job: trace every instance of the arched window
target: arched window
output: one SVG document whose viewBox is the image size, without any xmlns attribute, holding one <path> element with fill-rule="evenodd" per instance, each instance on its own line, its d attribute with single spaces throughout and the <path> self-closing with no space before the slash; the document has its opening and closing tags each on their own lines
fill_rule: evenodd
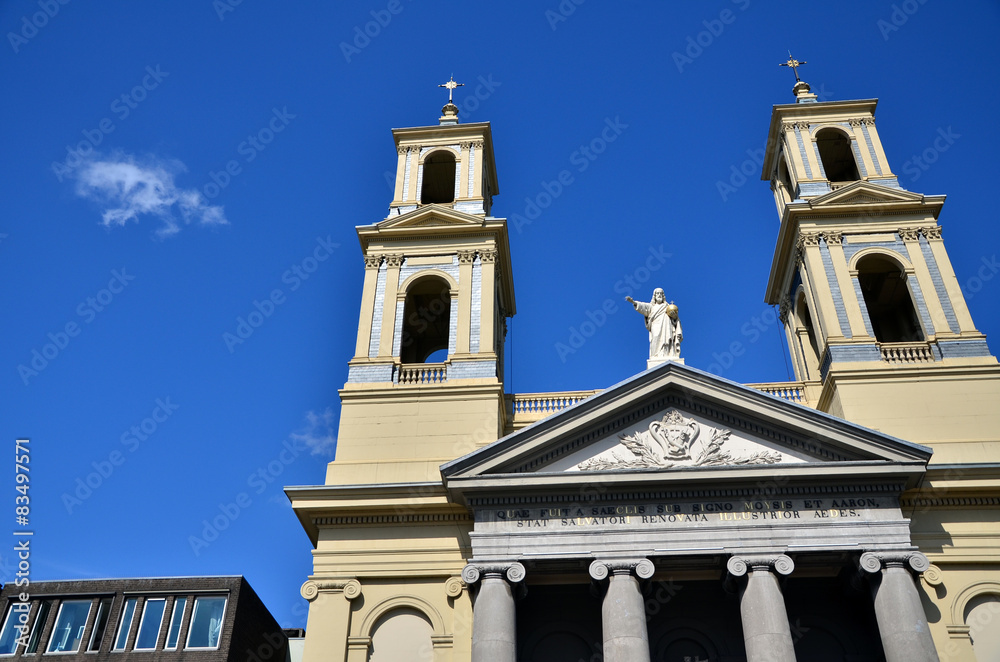
<svg viewBox="0 0 1000 662">
<path fill-rule="evenodd" d="M 796 302 L 795 313 L 796 324 L 798 331 L 799 341 L 807 373 L 807 379 L 817 379 L 819 371 L 819 347 L 806 299 L 805 292 L 800 292 Z"/>
<path fill-rule="evenodd" d="M 448 149 L 442 149 L 434 152 L 425 159 L 423 166 L 421 196 L 420 203 L 449 203 L 454 201 L 456 163 L 454 154 Z"/>
<path fill-rule="evenodd" d="M 400 608 L 391 611 L 380 618 L 376 624 L 372 634 L 372 646 L 369 662 L 423 662 L 433 659 L 432 638 L 433 629 L 429 621 L 420 611 L 410 608 Z"/>
<path fill-rule="evenodd" d="M 402 333 L 400 347 L 400 359 L 402 363 L 416 363 L 439 362 L 446 360 L 449 343 L 449 338 L 451 307 L 451 295 L 448 283 L 440 278 L 429 275 L 413 283 L 407 290 L 404 307 Z"/>
<path fill-rule="evenodd" d="M 968 602 L 965 608 L 965 622 L 970 628 L 970 633 L 976 658 L 980 660 L 993 660 L 1000 659 L 1000 630 L 996 626 L 996 621 L 1000 616 L 1000 595 L 989 593 L 977 596 Z"/>
<path fill-rule="evenodd" d="M 855 181 L 860 179 L 856 162 L 852 150 L 850 139 L 843 133 L 835 129 L 823 129 L 816 134 L 816 141 L 820 156 L 827 178 L 831 182 L 838 182 Z"/>
<path fill-rule="evenodd" d="M 924 335 L 914 308 L 904 272 L 896 262 L 882 255 L 870 255 L 862 258 L 857 264 L 859 281 L 874 334 L 879 342 L 907 342 L 924 340 Z"/>
</svg>

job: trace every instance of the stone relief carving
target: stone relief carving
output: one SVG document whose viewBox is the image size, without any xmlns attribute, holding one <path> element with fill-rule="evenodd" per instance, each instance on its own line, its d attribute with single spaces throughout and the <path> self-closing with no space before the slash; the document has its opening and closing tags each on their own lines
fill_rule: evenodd
<svg viewBox="0 0 1000 662">
<path fill-rule="evenodd" d="M 731 430 L 704 426 L 672 409 L 660 419 L 651 422 L 646 431 L 618 435 L 622 445 L 631 453 L 632 457 L 624 457 L 613 449 L 610 457 L 593 458 L 576 465 L 580 471 L 594 470 L 649 468 L 664 469 L 684 467 L 769 464 L 781 462 L 781 454 L 776 451 L 761 451 L 741 456 L 723 449 L 731 434 Z"/>
</svg>

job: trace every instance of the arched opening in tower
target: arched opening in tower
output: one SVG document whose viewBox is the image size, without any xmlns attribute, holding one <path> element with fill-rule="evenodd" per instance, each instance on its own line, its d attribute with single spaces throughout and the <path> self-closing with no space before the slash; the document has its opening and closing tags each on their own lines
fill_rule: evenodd
<svg viewBox="0 0 1000 662">
<path fill-rule="evenodd" d="M 400 351 L 400 359 L 402 363 L 415 363 L 442 362 L 446 360 L 449 343 L 451 308 L 451 293 L 448 283 L 440 278 L 429 276 L 412 283 L 406 293 Z"/>
<path fill-rule="evenodd" d="M 816 140 L 824 170 L 830 182 L 840 182 L 855 181 L 860 179 L 857 165 L 852 151 L 850 139 L 841 131 L 834 129 L 823 129 L 817 133 Z"/>
<path fill-rule="evenodd" d="M 423 164 L 421 195 L 420 201 L 425 204 L 434 203 L 450 203 L 454 201 L 456 162 L 451 150 L 442 149 L 434 152 L 427 157 Z"/>
<path fill-rule="evenodd" d="M 924 334 L 919 322 L 907 283 L 905 274 L 900 266 L 889 258 L 877 255 L 863 257 L 858 263 L 858 278 L 875 337 L 880 342 L 908 342 L 924 340 Z"/>
</svg>

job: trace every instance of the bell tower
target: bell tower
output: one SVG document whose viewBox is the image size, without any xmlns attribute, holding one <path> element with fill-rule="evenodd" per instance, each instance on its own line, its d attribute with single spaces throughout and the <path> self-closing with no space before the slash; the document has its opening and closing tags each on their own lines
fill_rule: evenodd
<svg viewBox="0 0 1000 662">
<path fill-rule="evenodd" d="M 505 425 L 503 366 L 506 319 L 516 314 L 506 220 L 490 216 L 492 197 L 499 192 L 489 122 L 459 124 L 458 109 L 449 98 L 437 125 L 392 130 L 398 156 L 394 195 L 387 217 L 379 223 L 357 227 L 365 270 L 355 354 L 349 363 L 348 380 L 341 392 L 342 408 L 336 460 L 328 466 L 327 484 L 391 483 L 441 480 L 438 466 L 500 437 Z M 449 94 L 460 84 L 448 81 Z"/>
<path fill-rule="evenodd" d="M 995 443 L 1000 417 L 982 415 L 1000 400 L 1000 370 L 983 334 L 976 329 L 948 255 L 938 220 L 946 196 L 906 191 L 893 173 L 879 137 L 875 119 L 876 99 L 820 102 L 796 73 L 795 103 L 774 105 L 761 178 L 770 182 L 781 223 L 765 296 L 767 303 L 779 305 L 797 378 L 815 393 L 818 409 L 914 442 L 953 442 L 936 446 L 935 461 L 957 460 L 988 442 Z M 964 420 L 961 432 L 956 431 L 955 420 Z M 789 59 L 793 70 L 802 63 Z M 1000 443 L 993 453 L 1000 459 Z"/>
</svg>

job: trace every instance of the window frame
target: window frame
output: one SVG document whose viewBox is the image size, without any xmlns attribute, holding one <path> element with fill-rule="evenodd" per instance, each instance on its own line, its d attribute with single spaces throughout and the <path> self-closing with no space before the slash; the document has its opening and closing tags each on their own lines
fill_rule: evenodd
<svg viewBox="0 0 1000 662">
<path fill-rule="evenodd" d="M 39 601 L 39 606 L 36 611 L 36 615 L 28 636 L 28 640 L 22 655 L 34 655 L 38 654 L 38 649 L 41 642 L 41 631 L 44 627 L 52 607 L 53 600 L 50 598 L 44 598 Z M 32 651 L 32 639 L 34 639 L 34 647 Z"/>
<path fill-rule="evenodd" d="M 8 626 L 17 628 L 20 624 L 13 623 L 12 619 L 15 619 L 16 612 L 23 611 L 14 609 L 15 604 L 19 604 L 17 601 L 8 599 L 2 625 L 0 625 L 0 642 L 7 631 Z M 16 655 L 18 650 L 18 645 L 17 641 L 19 637 L 15 637 L 13 649 L 10 653 L 0 653 L 0 657 L 12 657 Z M 30 615 L 30 604 L 29 606 L 29 617 Z"/>
<path fill-rule="evenodd" d="M 131 624 L 134 619 L 136 605 L 138 604 L 138 597 L 131 597 L 125 596 L 113 644 L 110 652 L 126 652 L 128 643 L 128 633 L 131 628 Z M 125 629 L 125 640 L 119 645 L 121 638 L 123 626 L 125 626 L 126 620 L 125 616 L 130 602 L 132 603 L 132 610 L 127 619 L 128 626 Z"/>
<path fill-rule="evenodd" d="M 163 624 L 163 620 L 166 613 L 166 598 L 162 597 L 155 597 L 153 598 L 145 598 L 143 601 L 143 608 L 138 627 L 135 641 L 132 650 L 145 652 L 157 650 L 159 639 Z M 163 602 L 163 610 L 161 611 L 159 624 L 157 625 L 156 634 L 152 647 L 139 647 L 139 641 L 142 634 L 147 614 L 148 605 L 155 602 Z"/>
<path fill-rule="evenodd" d="M 93 607 L 93 599 L 71 599 L 61 599 L 57 613 L 56 618 L 43 655 L 57 655 L 78 654 L 83 644 L 84 639 L 83 634 L 86 630 L 90 612 Z M 87 605 L 87 610 L 83 625 L 79 643 L 74 650 L 53 651 L 52 646 L 56 640 L 53 635 L 57 631 L 64 606 L 71 603 L 82 603 Z"/>
<path fill-rule="evenodd" d="M 113 606 L 114 601 L 113 597 L 104 597 L 98 599 L 98 609 L 86 648 L 85 653 L 95 653 L 100 652 L 104 637 L 107 632 L 107 626 L 110 621 L 110 612 Z M 97 649 L 94 648 L 95 638 L 98 633 L 102 616 L 107 610 L 107 618 L 100 632 L 100 638 L 97 642 Z"/>
<path fill-rule="evenodd" d="M 189 621 L 187 635 L 184 648 L 186 650 L 217 650 L 222 642 L 222 629 L 225 623 L 225 617 L 227 612 L 229 596 L 228 594 L 213 594 L 211 595 L 205 595 L 195 596 Z M 198 601 L 204 599 L 216 599 L 220 597 L 223 601 L 223 608 L 221 618 L 219 637 L 218 642 L 213 646 L 191 646 L 190 643 L 195 618 L 197 611 Z"/>
<path fill-rule="evenodd" d="M 168 625 L 167 637 L 165 641 L 163 650 L 177 650 L 180 643 L 180 635 L 184 620 L 188 598 L 187 596 L 176 596 L 172 606 L 170 621 Z M 174 619 L 178 616 L 177 612 L 178 604 L 180 602 L 180 612 L 177 624 L 177 637 L 172 646 L 170 644 L 170 638 L 174 623 Z"/>
</svg>

